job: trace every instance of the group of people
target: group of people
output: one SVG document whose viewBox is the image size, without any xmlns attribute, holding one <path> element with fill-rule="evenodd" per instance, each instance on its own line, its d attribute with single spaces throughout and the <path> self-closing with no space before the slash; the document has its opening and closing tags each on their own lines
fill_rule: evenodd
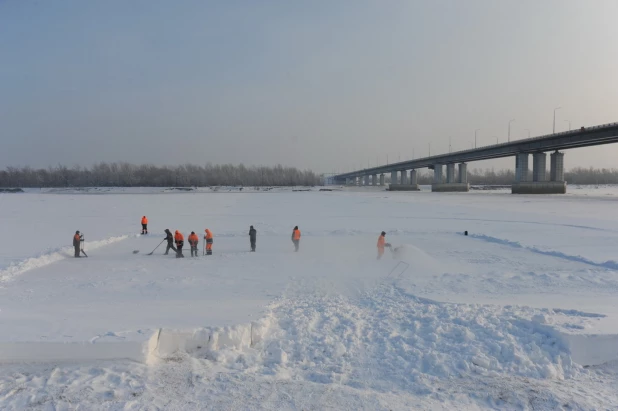
<svg viewBox="0 0 618 411">
<path fill-rule="evenodd" d="M 176 230 L 173 236 L 169 229 L 165 229 L 167 243 L 167 247 L 164 254 L 168 255 L 170 248 L 176 252 L 176 258 L 184 258 L 182 251 L 184 244 L 184 236 L 180 231 Z M 205 255 L 212 255 L 212 249 L 214 242 L 214 236 L 211 230 L 206 227 L 204 236 L 205 244 Z M 198 257 L 198 249 L 199 237 L 192 231 L 188 238 L 191 249 L 191 257 Z M 251 224 L 249 231 L 249 235 L 251 252 L 256 252 L 257 231 Z M 295 226 L 293 230 L 291 239 L 295 247 L 296 253 L 299 249 L 299 245 L 301 235 L 298 226 Z"/>
<path fill-rule="evenodd" d="M 165 229 L 167 245 L 164 255 L 168 255 L 171 248 L 176 254 L 176 258 L 184 258 L 182 251 L 184 244 L 184 235 L 177 229 L 173 235 L 169 229 Z M 391 248 L 390 244 L 385 241 L 386 232 L 382 231 L 377 242 L 377 260 L 381 259 L 385 251 L 385 248 Z M 203 238 L 205 242 L 205 255 L 212 255 L 212 251 L 214 242 L 214 235 L 210 229 L 206 228 L 205 233 Z M 191 257 L 198 257 L 198 249 L 199 237 L 193 230 L 188 237 L 191 253 Z M 80 253 L 84 253 L 80 246 L 83 238 L 79 231 L 76 231 L 73 240 L 73 245 L 75 249 L 75 258 L 80 257 Z M 291 239 L 295 248 L 295 252 L 299 252 L 301 233 L 297 225 L 292 232 Z M 257 232 L 253 226 L 250 226 L 249 234 L 251 253 L 256 251 Z M 141 234 L 148 234 L 148 219 L 144 215 L 141 220 L 142 230 Z"/>
<path fill-rule="evenodd" d="M 167 247 L 164 254 L 168 255 L 170 248 L 176 252 L 176 258 L 184 258 L 182 251 L 184 244 L 184 235 L 177 229 L 173 235 L 169 229 L 165 229 L 166 236 L 163 240 L 167 240 Z M 214 242 L 214 235 L 210 229 L 206 228 L 204 237 L 205 243 L 205 255 L 212 255 L 212 249 Z M 199 237 L 193 230 L 187 239 L 189 243 L 192 257 L 198 257 L 198 249 Z"/>
</svg>

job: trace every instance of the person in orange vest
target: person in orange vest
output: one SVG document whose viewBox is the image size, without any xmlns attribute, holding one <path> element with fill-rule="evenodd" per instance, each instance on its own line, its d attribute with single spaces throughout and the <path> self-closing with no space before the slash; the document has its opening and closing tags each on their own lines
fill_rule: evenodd
<svg viewBox="0 0 618 411">
<path fill-rule="evenodd" d="M 177 230 L 175 232 L 174 240 L 175 238 L 176 247 L 177 251 L 176 258 L 184 258 L 184 256 L 182 253 L 182 248 L 184 244 L 184 237 L 182 233 Z"/>
<path fill-rule="evenodd" d="M 378 239 L 377 244 L 378 253 L 377 257 L 378 261 L 383 255 L 387 244 L 385 241 L 385 237 L 386 233 L 382 230 L 381 234 Z"/>
<path fill-rule="evenodd" d="M 78 232 L 77 230 L 73 238 L 74 253 L 74 257 L 77 258 L 81 257 L 80 256 L 80 246 L 81 238 L 79 230 Z"/>
<path fill-rule="evenodd" d="M 293 230 L 291 238 L 293 243 L 295 247 L 295 252 L 298 252 L 299 248 L 299 244 L 301 236 L 300 230 L 299 230 L 298 226 L 295 226 Z"/>
<path fill-rule="evenodd" d="M 206 255 L 212 255 L 212 246 L 214 241 L 213 238 L 214 237 L 211 231 L 207 228 L 206 230 L 205 228 L 205 234 L 204 238 L 206 242 Z"/>
<path fill-rule="evenodd" d="M 146 216 L 143 216 L 141 220 L 142 230 L 141 234 L 148 234 L 147 223 L 148 225 L 148 220 Z"/>
<path fill-rule="evenodd" d="M 197 257 L 198 255 L 198 250 L 197 248 L 199 240 L 198 236 L 192 231 L 188 238 L 188 241 L 191 247 L 191 256 L 193 257 Z"/>
</svg>

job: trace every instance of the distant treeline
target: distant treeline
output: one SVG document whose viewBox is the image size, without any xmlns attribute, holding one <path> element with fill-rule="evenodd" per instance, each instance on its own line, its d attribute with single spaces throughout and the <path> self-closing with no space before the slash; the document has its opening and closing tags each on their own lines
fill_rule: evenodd
<svg viewBox="0 0 618 411">
<path fill-rule="evenodd" d="M 605 168 L 599 169 L 577 167 L 565 172 L 565 180 L 570 184 L 618 184 L 618 169 L 609 169 Z M 514 170 L 506 169 L 497 170 L 491 169 L 473 169 L 468 171 L 468 183 L 478 185 L 507 185 L 515 182 L 515 175 Z M 433 181 L 433 171 L 429 172 L 418 173 L 418 184 L 431 184 Z M 532 176 L 532 169 L 529 173 L 530 179 Z M 546 174 L 549 178 L 549 169 Z"/>
<path fill-rule="evenodd" d="M 208 164 L 204 166 L 188 165 L 173 166 L 135 165 L 127 163 L 106 163 L 102 162 L 89 168 L 76 166 L 71 168 L 61 165 L 44 169 L 34 169 L 30 167 L 8 167 L 0 173 L 0 187 L 26 187 L 30 188 L 47 187 L 162 187 L 174 186 L 178 187 L 223 186 L 312 186 L 321 184 L 322 180 L 320 176 L 310 171 L 302 171 L 292 167 L 286 167 L 279 165 L 272 167 L 257 166 L 247 167 L 243 165 L 214 165 Z"/>
</svg>

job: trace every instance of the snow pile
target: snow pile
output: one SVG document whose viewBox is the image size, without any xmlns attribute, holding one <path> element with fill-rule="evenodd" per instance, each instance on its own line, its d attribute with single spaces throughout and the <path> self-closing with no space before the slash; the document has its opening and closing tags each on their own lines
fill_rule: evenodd
<svg viewBox="0 0 618 411">
<path fill-rule="evenodd" d="M 357 389 L 370 389 L 380 392 L 403 391 L 423 395 L 432 392 L 432 384 L 447 378 L 521 377 L 556 380 L 568 379 L 585 372 L 582 367 L 572 362 L 567 342 L 544 321 L 538 309 L 438 303 L 414 297 L 391 285 L 384 285 L 358 299 L 350 299 L 340 295 L 325 295 L 321 293 L 308 293 L 281 300 L 272 305 L 270 314 L 260 321 L 232 327 L 205 328 L 187 332 L 161 330 L 152 337 L 149 343 L 148 364 L 158 364 L 163 360 L 181 361 L 186 354 L 212 362 L 220 367 L 243 372 L 255 371 L 264 375 L 275 375 L 281 379 L 326 384 L 338 384 Z"/>
<path fill-rule="evenodd" d="M 17 276 L 27 271 L 45 266 L 66 258 L 73 258 L 74 254 L 74 247 L 62 247 L 49 252 L 44 253 L 39 256 L 26 259 L 16 263 L 12 263 L 7 267 L 1 270 L 0 271 L 0 283 L 7 282 L 13 279 Z M 95 241 L 88 241 L 86 251 L 95 249 L 120 241 L 124 240 L 130 237 L 129 235 L 124 235 L 107 238 L 103 240 Z M 139 235 L 131 235 L 135 237 Z"/>
<path fill-rule="evenodd" d="M 484 375 L 512 375 L 544 379 L 562 379 L 574 376 L 583 369 L 571 361 L 567 344 L 552 328 L 530 319 L 536 310 L 504 307 L 436 303 L 411 296 L 393 286 L 383 286 L 376 292 L 367 294 L 357 301 L 338 296 L 329 297 L 313 295 L 287 300 L 273 310 L 279 326 L 263 344 L 266 353 L 280 350 L 286 354 L 289 366 L 300 376 L 315 382 L 330 383 L 335 382 L 387 391 L 397 384 L 400 389 L 417 391 L 421 382 L 434 377 L 442 378 L 465 375 L 471 372 Z"/>
</svg>

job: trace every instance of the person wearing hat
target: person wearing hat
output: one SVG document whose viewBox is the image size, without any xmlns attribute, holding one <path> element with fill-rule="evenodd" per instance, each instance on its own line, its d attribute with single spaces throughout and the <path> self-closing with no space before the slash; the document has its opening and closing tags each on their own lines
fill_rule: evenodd
<svg viewBox="0 0 618 411">
<path fill-rule="evenodd" d="M 197 248 L 199 240 L 198 236 L 196 235 L 194 231 L 192 231 L 188 238 L 188 241 L 190 245 L 191 249 L 191 256 L 193 257 L 197 257 L 198 255 L 198 248 Z"/>
<path fill-rule="evenodd" d="M 257 233 L 253 226 L 251 224 L 249 232 L 250 240 L 251 251 L 254 252 L 255 252 L 256 246 L 256 239 Z"/>
<path fill-rule="evenodd" d="M 79 258 L 80 256 L 80 240 L 81 242 L 80 230 L 76 231 L 74 237 L 73 236 L 74 256 L 75 258 Z"/>
<path fill-rule="evenodd" d="M 177 250 L 174 246 L 174 236 L 169 229 L 165 229 L 165 231 L 166 235 L 165 240 L 167 240 L 167 246 L 166 250 L 164 254 L 168 255 L 170 249 L 172 249 L 176 254 Z"/>
</svg>

